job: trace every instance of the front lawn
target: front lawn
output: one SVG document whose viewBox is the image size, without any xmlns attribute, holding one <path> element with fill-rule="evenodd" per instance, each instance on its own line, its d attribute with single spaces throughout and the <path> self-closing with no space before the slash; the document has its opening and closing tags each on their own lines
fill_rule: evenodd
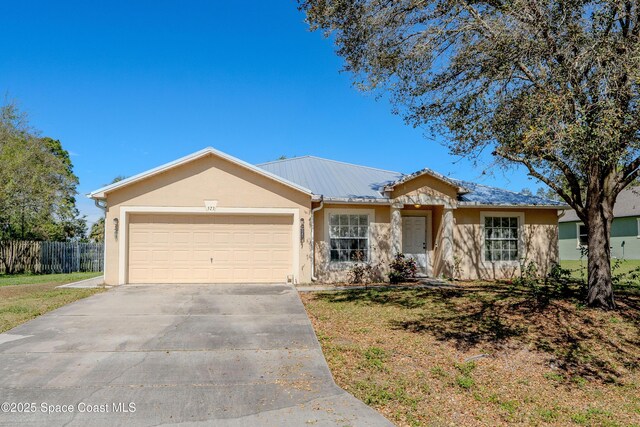
<svg viewBox="0 0 640 427">
<path fill-rule="evenodd" d="M 615 258 L 612 262 L 612 275 L 621 277 L 621 284 L 640 286 L 640 278 L 632 278 L 629 273 L 634 271 L 640 269 L 640 260 L 622 260 L 616 261 Z M 587 260 L 586 258 L 582 260 L 564 260 L 560 261 L 561 268 L 571 270 L 571 276 L 576 279 L 586 281 L 587 279 Z"/>
<path fill-rule="evenodd" d="M 52 278 L 46 283 L 42 283 L 11 285 L 0 286 L 0 334 L 18 325 L 45 313 L 82 298 L 104 291 L 104 288 L 81 289 L 66 288 L 56 289 L 58 285 L 88 278 L 86 275 L 80 279 L 72 275 L 65 275 L 68 279 Z M 47 276 L 25 276 L 42 278 Z"/>
<path fill-rule="evenodd" d="M 100 276 L 104 273 L 101 272 L 77 272 L 79 273 L 57 274 L 45 274 L 41 275 L 31 274 L 22 274 L 10 275 L 0 274 L 0 287 L 13 285 L 36 284 L 54 284 L 58 285 L 70 283 L 87 279 Z"/>
<path fill-rule="evenodd" d="M 617 293 L 618 312 L 608 312 L 584 308 L 576 297 L 534 298 L 529 289 L 512 284 L 462 284 L 462 289 L 356 290 L 337 292 L 305 293 L 301 295 L 336 381 L 339 385 L 379 411 L 397 425 L 559 425 L 640 426 L 640 296 L 636 293 Z"/>
</svg>

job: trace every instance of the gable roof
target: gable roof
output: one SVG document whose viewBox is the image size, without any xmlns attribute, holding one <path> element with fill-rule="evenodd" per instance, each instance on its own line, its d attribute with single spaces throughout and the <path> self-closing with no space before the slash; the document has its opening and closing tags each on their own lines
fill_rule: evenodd
<svg viewBox="0 0 640 427">
<path fill-rule="evenodd" d="M 615 218 L 640 216 L 640 188 L 636 187 L 629 187 L 620 192 L 616 201 L 613 212 Z M 559 220 L 559 222 L 576 222 L 581 221 L 574 210 L 568 210 Z"/>
<path fill-rule="evenodd" d="M 311 189 L 314 194 L 321 195 L 328 199 L 374 199 L 386 200 L 382 193 L 385 186 L 403 177 L 402 173 L 310 156 L 304 156 L 258 164 L 262 169 Z"/>
<path fill-rule="evenodd" d="M 420 177 L 426 175 L 433 177 L 450 185 L 457 189 L 458 193 L 466 193 L 469 191 L 458 183 L 462 181 L 457 181 L 446 177 L 428 168 L 425 168 L 410 174 L 404 175 L 401 178 L 390 184 L 385 187 L 385 191 L 391 191 L 397 186 L 412 180 Z"/>
<path fill-rule="evenodd" d="M 297 183 L 289 181 L 281 176 L 275 175 L 264 169 L 258 167 L 215 149 L 211 147 L 208 147 L 199 151 L 160 166 L 130 177 L 109 185 L 103 187 L 91 192 L 88 196 L 94 199 L 104 199 L 107 193 L 164 172 L 200 158 L 211 155 L 224 159 L 232 163 L 283 184 L 289 187 L 310 195 L 312 194 L 311 190 Z"/>
<path fill-rule="evenodd" d="M 409 175 L 398 172 L 310 156 L 297 157 L 263 163 L 256 166 L 222 152 L 211 147 L 208 147 L 192 154 L 93 191 L 88 196 L 94 199 L 104 199 L 107 193 L 164 172 L 184 164 L 209 155 L 213 155 L 309 195 L 322 196 L 327 200 L 361 202 L 391 202 L 384 193 L 400 184 L 426 174 L 432 176 L 457 188 L 458 192 L 458 202 L 460 206 L 521 206 L 554 207 L 560 209 L 569 208 L 563 203 L 538 197 L 516 193 L 510 191 L 446 177 L 430 169 L 424 169 Z M 564 218 L 564 222 L 571 220 Z"/>
<path fill-rule="evenodd" d="M 384 192 L 401 183 L 426 174 L 446 182 L 458 189 L 458 201 L 460 206 L 524 206 L 547 207 L 562 209 L 568 208 L 563 203 L 538 197 L 521 194 L 502 189 L 446 177 L 429 169 L 425 169 L 408 175 L 402 173 L 336 161 L 312 156 L 304 156 L 258 164 L 258 166 L 274 174 L 311 189 L 314 194 L 323 195 L 326 200 L 388 202 Z"/>
</svg>

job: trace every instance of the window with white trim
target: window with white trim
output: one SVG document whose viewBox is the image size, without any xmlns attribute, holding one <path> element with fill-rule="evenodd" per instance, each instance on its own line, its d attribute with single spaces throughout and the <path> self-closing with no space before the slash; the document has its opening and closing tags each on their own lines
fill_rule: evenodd
<svg viewBox="0 0 640 427">
<path fill-rule="evenodd" d="M 365 214 L 329 214 L 330 262 L 369 261 L 369 215 Z"/>
<path fill-rule="evenodd" d="M 489 262 L 500 261 L 518 261 L 519 257 L 519 217 L 484 216 L 484 259 Z"/>
<path fill-rule="evenodd" d="M 588 244 L 588 230 L 585 224 L 577 224 L 577 241 L 578 247 L 587 246 Z"/>
</svg>

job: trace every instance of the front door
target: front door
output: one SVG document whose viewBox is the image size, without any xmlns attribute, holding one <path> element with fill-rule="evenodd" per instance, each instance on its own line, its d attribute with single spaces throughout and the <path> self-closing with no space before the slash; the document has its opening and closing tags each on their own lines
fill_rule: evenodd
<svg viewBox="0 0 640 427">
<path fill-rule="evenodd" d="M 426 231 L 426 217 L 405 217 L 402 218 L 402 231 L 403 229 L 402 241 L 403 253 L 409 257 L 415 259 L 418 269 L 418 273 L 427 274 L 427 254 Z"/>
</svg>

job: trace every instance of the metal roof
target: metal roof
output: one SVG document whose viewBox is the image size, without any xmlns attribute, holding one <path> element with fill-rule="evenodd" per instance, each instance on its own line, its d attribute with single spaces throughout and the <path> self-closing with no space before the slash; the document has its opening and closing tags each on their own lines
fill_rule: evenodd
<svg viewBox="0 0 640 427">
<path fill-rule="evenodd" d="M 403 177 L 401 173 L 352 164 L 311 156 L 304 156 L 258 164 L 257 166 L 271 173 L 310 189 L 314 195 L 322 195 L 326 198 L 345 199 L 385 199 L 381 192 L 385 186 L 390 184 Z"/>
<path fill-rule="evenodd" d="M 524 206 L 551 207 L 566 208 L 563 203 L 534 196 L 526 195 L 488 186 L 446 177 L 427 169 L 408 175 L 398 172 L 374 168 L 310 156 L 304 156 L 258 164 L 257 166 L 271 173 L 309 189 L 316 195 L 322 195 L 327 199 L 333 199 L 374 202 L 387 200 L 383 194 L 385 187 L 391 187 L 421 174 L 427 173 L 460 188 L 458 199 L 461 206 Z"/>
<path fill-rule="evenodd" d="M 640 187 L 630 187 L 632 188 L 627 188 L 620 192 L 616 201 L 613 212 L 615 218 L 620 217 L 629 217 L 640 216 Z M 559 222 L 574 222 L 581 221 L 574 210 L 568 210 L 559 220 Z"/>
<path fill-rule="evenodd" d="M 458 180 L 454 180 L 462 187 L 466 188 L 470 192 L 457 196 L 461 205 L 484 205 L 511 206 L 546 206 L 562 208 L 566 208 L 566 205 L 562 202 L 552 200 L 532 195 L 523 194 L 471 182 Z"/>
</svg>

